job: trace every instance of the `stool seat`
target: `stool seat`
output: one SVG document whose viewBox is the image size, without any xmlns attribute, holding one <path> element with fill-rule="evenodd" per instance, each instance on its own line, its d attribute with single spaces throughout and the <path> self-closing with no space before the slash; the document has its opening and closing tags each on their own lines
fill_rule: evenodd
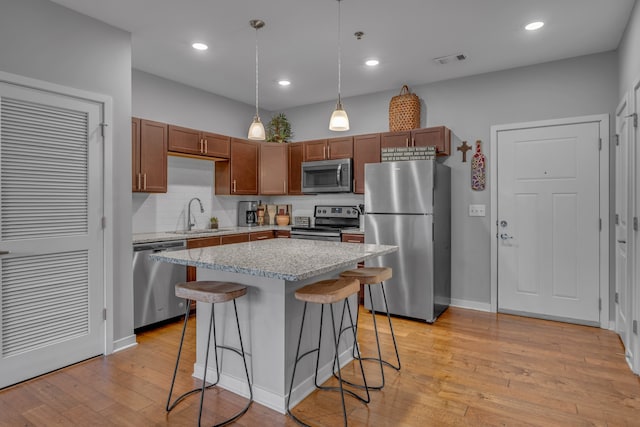
<svg viewBox="0 0 640 427">
<path fill-rule="evenodd" d="M 388 267 L 366 267 L 341 272 L 339 277 L 355 279 L 359 280 L 359 284 L 377 284 L 386 281 L 392 277 L 392 269 Z"/>
<path fill-rule="evenodd" d="M 246 286 L 235 283 L 214 281 L 195 281 L 191 282 L 186 282 L 175 284 L 175 293 L 176 297 L 208 303 L 219 303 L 233 300 L 246 294 L 247 290 Z"/>
<path fill-rule="evenodd" d="M 299 289 L 295 293 L 295 298 L 302 301 L 323 304 L 328 304 L 340 301 L 358 292 L 360 283 L 354 279 L 338 278 L 340 279 L 331 279 L 319 281 L 305 286 Z"/>
</svg>

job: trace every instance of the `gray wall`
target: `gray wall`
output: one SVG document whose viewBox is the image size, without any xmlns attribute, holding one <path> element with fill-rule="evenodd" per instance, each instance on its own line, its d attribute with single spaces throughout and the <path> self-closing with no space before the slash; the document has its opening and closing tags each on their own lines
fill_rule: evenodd
<svg viewBox="0 0 640 427">
<path fill-rule="evenodd" d="M 134 116 L 226 135 L 245 138 L 255 113 L 255 107 L 163 78 L 138 70 L 134 69 L 132 73 L 132 112 Z M 260 111 L 261 118 L 264 123 L 271 118 L 267 112 Z"/>
<path fill-rule="evenodd" d="M 131 105 L 131 45 L 130 34 L 45 0 L 0 0 L 0 70 L 45 81 L 111 96 L 113 100 L 113 121 L 112 125 L 114 149 L 114 195 L 112 202 L 115 215 L 110 224 L 114 231 L 113 257 L 114 261 L 114 340 L 130 337 L 133 332 L 132 291 L 130 175 L 131 171 L 130 125 Z"/>
<path fill-rule="evenodd" d="M 467 140 L 470 146 L 477 140 L 483 141 L 483 150 L 487 156 L 490 140 L 490 129 L 492 125 L 614 112 L 618 99 L 617 56 L 615 52 L 604 53 L 425 85 L 411 88 L 423 101 L 422 126 L 446 125 L 462 140 Z M 452 155 L 446 162 L 452 169 L 452 297 L 458 304 L 488 308 L 490 300 L 490 232 L 489 215 L 490 201 L 489 188 L 481 193 L 470 190 L 470 163 L 461 163 L 461 155 L 453 146 Z M 343 104 L 349 115 L 351 126 L 350 135 L 388 130 L 388 101 L 399 91 L 388 91 L 346 99 Z M 297 140 L 337 136 L 328 129 L 328 120 L 335 105 L 333 101 L 326 103 L 306 106 L 285 111 L 291 122 Z M 488 215 L 484 218 L 469 218 L 468 204 L 486 204 Z M 348 89 L 348 81 L 342 85 Z"/>
<path fill-rule="evenodd" d="M 632 12 L 624 34 L 618 50 L 619 52 L 619 99 L 629 90 L 634 82 L 640 78 L 640 6 L 637 1 Z"/>
</svg>

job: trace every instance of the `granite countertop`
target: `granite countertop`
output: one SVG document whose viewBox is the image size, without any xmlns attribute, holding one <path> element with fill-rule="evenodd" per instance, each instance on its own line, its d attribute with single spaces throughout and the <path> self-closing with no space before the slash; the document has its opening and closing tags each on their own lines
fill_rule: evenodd
<svg viewBox="0 0 640 427">
<path fill-rule="evenodd" d="M 277 230 L 290 230 L 290 226 L 267 225 L 268 226 L 240 227 L 236 226 L 220 228 L 221 229 L 193 230 L 189 233 L 183 232 L 171 232 L 167 231 L 163 232 L 137 233 L 133 233 L 133 244 L 177 240 L 183 240 L 195 238 L 210 237 L 234 234 L 246 233 Z"/>
<path fill-rule="evenodd" d="M 397 251 L 397 246 L 290 239 L 270 239 L 266 240 L 160 253 L 149 256 L 153 260 L 223 271 L 294 281 L 304 280 L 340 268 L 348 268 L 361 261 Z"/>
</svg>

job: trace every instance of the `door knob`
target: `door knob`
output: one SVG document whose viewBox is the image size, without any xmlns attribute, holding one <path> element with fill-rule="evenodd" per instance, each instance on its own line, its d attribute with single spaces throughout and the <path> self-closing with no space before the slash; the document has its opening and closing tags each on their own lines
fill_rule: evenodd
<svg viewBox="0 0 640 427">
<path fill-rule="evenodd" d="M 513 239 L 513 237 L 508 235 L 509 234 L 503 233 L 501 235 L 500 233 L 500 238 L 503 240 Z"/>
<path fill-rule="evenodd" d="M 626 240 L 617 240 L 618 243 L 621 243 L 626 244 L 627 243 Z"/>
</svg>

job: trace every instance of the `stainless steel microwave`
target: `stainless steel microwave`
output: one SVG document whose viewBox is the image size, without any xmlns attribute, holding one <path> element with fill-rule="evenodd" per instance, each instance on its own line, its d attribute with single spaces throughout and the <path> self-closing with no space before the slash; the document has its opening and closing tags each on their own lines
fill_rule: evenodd
<svg viewBox="0 0 640 427">
<path fill-rule="evenodd" d="M 302 162 L 302 193 L 337 193 L 352 192 L 353 170 L 352 163 L 352 159 L 337 159 L 333 160 L 306 162 Z"/>
</svg>

